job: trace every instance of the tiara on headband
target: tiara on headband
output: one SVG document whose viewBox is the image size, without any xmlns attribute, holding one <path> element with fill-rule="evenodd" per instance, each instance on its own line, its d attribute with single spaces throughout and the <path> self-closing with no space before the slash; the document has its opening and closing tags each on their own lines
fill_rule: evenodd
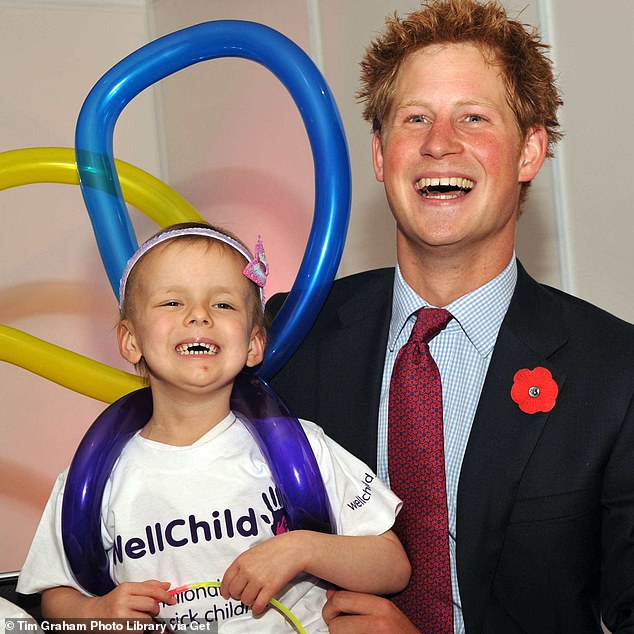
<svg viewBox="0 0 634 634">
<path fill-rule="evenodd" d="M 170 239 L 188 235 L 195 235 L 207 237 L 218 240 L 230 246 L 237 251 L 246 259 L 247 263 L 242 273 L 259 287 L 261 300 L 263 304 L 265 300 L 264 293 L 264 288 L 268 274 L 268 266 L 261 237 L 259 235 L 256 244 L 256 252 L 255 257 L 238 241 L 223 233 L 210 228 L 200 227 L 189 227 L 169 230 L 154 237 L 142 244 L 128 261 L 124 269 L 119 286 L 119 308 L 122 308 L 128 279 L 132 270 L 142 256 L 156 246 Z"/>
</svg>

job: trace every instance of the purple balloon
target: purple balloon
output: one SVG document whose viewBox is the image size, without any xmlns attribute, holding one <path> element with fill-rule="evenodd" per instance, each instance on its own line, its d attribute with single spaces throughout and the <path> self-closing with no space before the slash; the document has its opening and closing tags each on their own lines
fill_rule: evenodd
<svg viewBox="0 0 634 634">
<path fill-rule="evenodd" d="M 148 387 L 126 395 L 111 405 L 96 419 L 83 438 L 70 465 L 65 488 L 62 509 L 62 534 L 65 553 L 77 581 L 89 592 L 95 595 L 104 595 L 115 587 L 110 575 L 108 559 L 101 538 L 101 507 L 105 485 L 123 448 L 133 435 L 149 421 L 153 410 L 151 391 Z"/>
<path fill-rule="evenodd" d="M 238 376 L 232 394 L 231 407 L 254 437 L 268 464 L 285 506 L 289 521 L 289 530 L 306 529 L 329 533 L 334 532 L 335 522 L 316 459 L 305 433 L 299 422 L 269 385 L 256 375 L 245 372 Z"/>
<path fill-rule="evenodd" d="M 126 395 L 108 407 L 96 420 L 81 441 L 69 468 L 62 508 L 62 533 L 65 552 L 76 579 L 90 594 L 103 595 L 113 589 L 108 558 L 104 550 L 101 535 L 101 510 L 104 488 L 116 461 L 125 445 L 150 419 L 153 409 L 150 388 L 145 388 Z M 321 474 L 311 447 L 301 425 L 271 388 L 255 375 L 244 372 L 237 377 L 232 394 L 231 407 L 253 436 L 268 463 L 288 516 L 290 530 L 305 529 L 334 533 L 335 524 Z"/>
</svg>

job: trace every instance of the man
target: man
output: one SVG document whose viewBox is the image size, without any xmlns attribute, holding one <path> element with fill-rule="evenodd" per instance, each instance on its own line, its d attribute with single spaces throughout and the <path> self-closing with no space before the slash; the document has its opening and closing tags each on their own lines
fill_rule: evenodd
<svg viewBox="0 0 634 634">
<path fill-rule="evenodd" d="M 423 632 L 600 634 L 602 618 L 613 632 L 634 632 L 634 328 L 595 307 L 533 280 L 514 257 L 515 230 L 526 189 L 559 138 L 556 113 L 560 102 L 550 62 L 537 35 L 507 17 L 501 4 L 471 0 L 436 0 L 405 19 L 388 19 L 386 32 L 370 46 L 363 61 L 361 99 L 366 103 L 365 116 L 373 127 L 372 153 L 376 178 L 383 183 L 397 226 L 397 267 L 365 273 L 338 280 L 307 339 L 271 383 L 297 415 L 317 421 L 333 437 L 379 471 L 392 484 L 398 479 L 401 459 L 389 432 L 400 424 L 390 397 L 399 352 L 408 342 L 421 307 L 446 308 L 449 321 L 427 345 L 441 377 L 446 518 L 445 545 L 449 552 L 449 622 L 434 622 L 425 595 L 400 609 L 386 598 L 335 591 L 323 611 L 332 633 Z M 395 489 L 407 505 L 416 508 L 420 476 Z M 417 545 L 406 545 L 423 582 L 437 572 L 417 564 Z M 278 311 L 282 298 L 274 297 L 268 309 Z"/>
</svg>

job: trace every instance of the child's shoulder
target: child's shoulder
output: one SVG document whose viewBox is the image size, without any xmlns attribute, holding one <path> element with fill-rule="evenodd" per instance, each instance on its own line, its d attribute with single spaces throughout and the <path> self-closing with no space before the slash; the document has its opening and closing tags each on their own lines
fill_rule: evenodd
<svg viewBox="0 0 634 634">
<path fill-rule="evenodd" d="M 302 419 L 298 419 L 312 448 L 314 454 L 320 464 L 322 459 L 327 455 L 339 461 L 350 462 L 358 462 L 361 464 L 359 460 L 336 441 L 326 434 L 322 427 L 311 421 Z"/>
<path fill-rule="evenodd" d="M 327 442 L 330 443 L 334 443 L 335 441 L 328 437 L 322 427 L 316 423 L 305 419 L 298 419 L 301 426 L 311 444 L 318 443 L 322 444 Z"/>
</svg>

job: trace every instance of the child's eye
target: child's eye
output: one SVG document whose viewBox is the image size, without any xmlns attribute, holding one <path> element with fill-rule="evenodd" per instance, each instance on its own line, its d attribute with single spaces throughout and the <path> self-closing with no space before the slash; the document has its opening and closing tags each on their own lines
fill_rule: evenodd
<svg viewBox="0 0 634 634">
<path fill-rule="evenodd" d="M 166 307 L 177 307 L 183 305 L 177 300 L 169 300 L 164 302 L 163 302 L 159 305 Z"/>
<path fill-rule="evenodd" d="M 231 304 L 224 302 L 219 302 L 214 305 L 214 306 L 222 310 L 233 310 L 234 308 Z"/>
</svg>

